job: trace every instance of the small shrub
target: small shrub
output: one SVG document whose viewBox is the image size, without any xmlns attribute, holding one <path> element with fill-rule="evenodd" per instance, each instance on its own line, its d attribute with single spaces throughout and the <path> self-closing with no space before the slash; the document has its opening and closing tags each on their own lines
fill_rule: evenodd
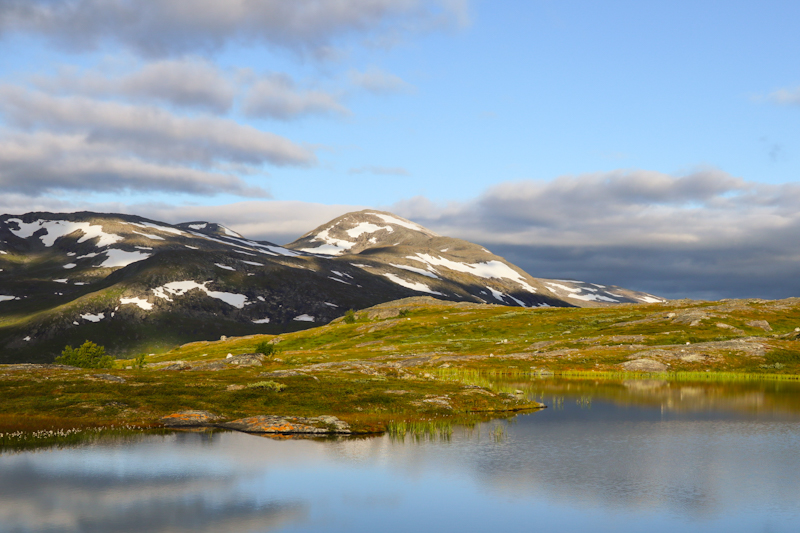
<svg viewBox="0 0 800 533">
<path fill-rule="evenodd" d="M 410 310 L 408 309 L 401 309 L 398 314 L 398 317 L 403 318 L 408 317 L 410 314 Z"/>
<path fill-rule="evenodd" d="M 277 392 L 279 392 L 285 389 L 287 385 L 273 381 L 262 381 L 259 382 L 248 384 L 247 388 L 254 389 L 262 389 Z"/>
<path fill-rule="evenodd" d="M 146 363 L 145 362 L 146 354 L 144 353 L 139 353 L 134 359 L 133 364 L 133 368 L 136 369 L 140 370 L 144 368 Z"/>
<path fill-rule="evenodd" d="M 76 349 L 69 345 L 64 348 L 62 355 L 55 358 L 55 363 L 74 366 L 84 368 L 113 368 L 114 364 L 114 359 L 111 355 L 106 355 L 104 347 L 87 340 L 83 345 Z"/>
<path fill-rule="evenodd" d="M 346 324 L 352 324 L 356 322 L 356 318 L 355 313 L 353 309 L 351 309 L 345 312 L 344 319 L 343 319 Z"/>
<path fill-rule="evenodd" d="M 268 341 L 261 341 L 256 345 L 255 350 L 254 348 L 255 353 L 260 353 L 268 357 L 272 357 L 278 353 L 278 347 L 274 344 Z"/>
</svg>

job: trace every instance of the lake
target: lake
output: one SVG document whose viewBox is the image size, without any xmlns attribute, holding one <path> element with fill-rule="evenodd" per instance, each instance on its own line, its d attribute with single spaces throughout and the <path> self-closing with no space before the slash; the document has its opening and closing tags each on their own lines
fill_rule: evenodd
<svg viewBox="0 0 800 533">
<path fill-rule="evenodd" d="M 90 445 L 23 452 L 3 452 L 0 456 L 0 532 L 56 531 L 61 532 L 215 532 L 304 531 L 349 532 L 466 531 L 649 532 L 702 531 L 795 532 L 800 530 L 800 384 L 789 382 L 752 382 L 742 383 L 566 380 L 553 378 L 507 380 L 504 384 L 545 402 L 549 409 L 465 428 L 455 428 L 450 438 L 427 439 L 376 437 L 330 440 L 279 439 L 227 432 L 185 432 L 114 439 Z"/>
</svg>

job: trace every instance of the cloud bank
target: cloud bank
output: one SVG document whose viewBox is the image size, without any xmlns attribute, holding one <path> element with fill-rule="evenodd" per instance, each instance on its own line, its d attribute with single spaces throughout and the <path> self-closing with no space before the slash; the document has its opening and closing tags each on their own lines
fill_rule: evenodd
<svg viewBox="0 0 800 533">
<path fill-rule="evenodd" d="M 800 281 L 796 274 L 800 258 L 800 212 L 796 211 L 800 195 L 799 184 L 769 185 L 745 181 L 712 168 L 676 177 L 652 171 L 625 171 L 562 177 L 549 182 L 533 181 L 508 182 L 497 185 L 470 202 L 437 205 L 421 197 L 397 203 L 391 209 L 442 234 L 456 236 L 482 244 L 538 277 L 578 279 L 633 288 L 672 298 L 683 297 L 716 299 L 730 297 L 782 298 L 800 295 Z"/>
<path fill-rule="evenodd" d="M 418 196 L 387 206 L 328 205 L 279 201 L 250 201 L 220 206 L 122 205 L 95 206 L 96 210 L 134 213 L 167 222 L 202 220 L 220 222 L 249 237 L 284 244 L 346 212 L 370 207 L 392 211 L 445 235 L 477 242 L 538 277 L 581 280 L 641 290 L 669 298 L 719 299 L 724 298 L 783 298 L 800 295 L 800 279 L 797 275 L 800 253 L 800 188 L 799 184 L 767 185 L 746 181 L 712 168 L 678 176 L 636 170 L 563 177 L 549 182 L 537 181 L 506 182 L 490 188 L 474 200 L 440 205 Z M 17 196 L 0 202 L 0 211 L 20 214 L 20 205 L 62 211 L 77 210 L 77 206 L 53 200 L 48 203 Z"/>
<path fill-rule="evenodd" d="M 467 1 L 462 0 L 163 0 L 148 3 L 146 10 L 134 0 L 5 0 L 0 5 L 0 33 L 27 33 L 43 35 L 59 46 L 79 51 L 93 50 L 103 45 L 118 44 L 145 57 L 161 57 L 219 50 L 229 43 L 273 46 L 322 56 L 342 38 L 357 34 L 367 36 L 384 43 L 395 41 L 399 33 L 417 32 L 444 26 L 464 25 L 468 22 Z"/>
</svg>

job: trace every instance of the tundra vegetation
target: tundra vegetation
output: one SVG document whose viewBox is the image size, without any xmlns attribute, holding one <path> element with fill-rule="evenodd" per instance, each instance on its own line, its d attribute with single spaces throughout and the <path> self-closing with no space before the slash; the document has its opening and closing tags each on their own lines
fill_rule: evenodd
<svg viewBox="0 0 800 533">
<path fill-rule="evenodd" d="M 95 434 L 99 429 L 130 430 L 162 428 L 161 417 L 183 410 L 209 411 L 225 421 L 260 415 L 307 417 L 333 415 L 348 423 L 353 433 L 389 432 L 393 437 L 449 434 L 452 425 L 471 424 L 551 403 L 545 398 L 526 393 L 522 384 L 553 375 L 591 381 L 641 378 L 688 382 L 775 380 L 800 380 L 800 299 L 777 300 L 681 301 L 600 308 L 522 308 L 480 304 L 445 302 L 423 297 L 395 301 L 360 311 L 313 329 L 278 335 L 256 335 L 190 343 L 146 357 L 115 361 L 114 369 L 76 368 L 42 365 L 0 365 L 0 446 L 11 446 L 43 431 L 45 442 L 62 432 Z M 89 360 L 97 360 L 98 348 L 90 343 L 62 355 L 85 353 Z"/>
</svg>

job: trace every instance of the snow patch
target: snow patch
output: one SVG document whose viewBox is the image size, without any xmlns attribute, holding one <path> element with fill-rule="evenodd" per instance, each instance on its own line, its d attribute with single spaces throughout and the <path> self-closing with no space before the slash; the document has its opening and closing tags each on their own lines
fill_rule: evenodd
<svg viewBox="0 0 800 533">
<path fill-rule="evenodd" d="M 384 222 L 397 225 L 403 227 L 413 230 L 422 232 L 430 236 L 439 236 L 431 231 L 417 224 L 413 223 L 409 221 L 405 221 L 395 217 L 388 215 L 377 213 L 365 213 L 368 215 L 374 216 L 379 218 L 383 220 Z"/>
<path fill-rule="evenodd" d="M 523 277 L 523 276 L 501 261 L 495 260 L 471 264 L 467 263 L 462 263 L 439 257 L 434 257 L 428 254 L 417 253 L 416 256 L 408 256 L 407 258 L 435 266 L 442 266 L 452 270 L 470 274 L 487 279 L 508 279 L 515 282 L 520 285 L 529 292 L 535 293 L 536 289 L 528 284 Z"/>
<path fill-rule="evenodd" d="M 664 301 L 665 300 L 657 298 L 648 295 L 648 296 L 639 297 L 637 296 L 636 298 L 646 303 L 660 303 Z"/>
<path fill-rule="evenodd" d="M 494 297 L 496 299 L 503 303 L 506 303 L 502 297 L 506 295 L 505 294 L 492 288 L 487 286 L 486 288 L 489 290 Z"/>
<path fill-rule="evenodd" d="M 191 224 L 187 226 L 190 228 L 196 230 L 200 230 L 206 228 L 208 224 L 207 223 L 203 223 L 201 224 Z"/>
<path fill-rule="evenodd" d="M 140 235 L 152 240 L 159 240 L 163 241 L 166 240 L 162 237 L 156 235 L 139 232 L 134 230 L 132 233 Z"/>
<path fill-rule="evenodd" d="M 93 253 L 95 252 L 87 254 L 80 256 L 79 256 L 75 259 L 81 259 L 97 257 L 100 254 L 98 253 Z"/>
<path fill-rule="evenodd" d="M 154 305 L 146 300 L 136 297 L 130 298 L 121 298 L 119 303 L 123 305 L 130 304 L 136 305 L 144 310 L 152 310 Z"/>
<path fill-rule="evenodd" d="M 352 238 L 356 238 L 365 233 L 374 233 L 381 230 L 386 230 L 389 232 L 393 232 L 393 228 L 390 226 L 379 226 L 372 224 L 368 222 L 362 222 L 345 232 Z"/>
<path fill-rule="evenodd" d="M 103 247 L 122 241 L 123 237 L 115 234 L 105 233 L 101 226 L 91 224 L 87 222 L 74 222 L 58 220 L 38 220 L 27 224 L 20 219 L 7 219 L 7 222 L 14 222 L 18 225 L 20 229 L 16 230 L 9 228 L 10 231 L 20 238 L 28 238 L 44 227 L 47 233 L 38 237 L 46 247 L 51 247 L 58 238 L 68 235 L 76 231 L 81 231 L 84 235 L 77 242 L 82 243 L 94 238 L 100 237 L 97 246 Z"/>
<path fill-rule="evenodd" d="M 331 307 L 338 308 L 339 306 L 335 304 L 328 302 L 323 302 L 324 304 L 329 306 Z"/>
<path fill-rule="evenodd" d="M 73 263 L 69 263 L 62 266 L 64 267 L 62 268 L 67 269 L 71 269 L 77 266 Z"/>
<path fill-rule="evenodd" d="M 100 313 L 96 314 L 82 314 L 79 316 L 85 320 L 92 322 L 98 322 L 105 318 L 105 317 L 104 313 Z"/>
<path fill-rule="evenodd" d="M 199 248 L 197 247 L 192 246 L 188 245 L 183 245 L 187 248 L 194 250 L 199 250 Z"/>
<path fill-rule="evenodd" d="M 7 295 L 0 295 L 0 302 L 5 301 L 9 301 L 17 299 L 15 296 Z"/>
<path fill-rule="evenodd" d="M 265 324 L 270 322 L 270 318 L 267 317 L 267 318 L 255 320 L 252 320 L 253 323 L 258 324 Z"/>
<path fill-rule="evenodd" d="M 151 254 L 139 252 L 130 252 L 118 249 L 110 249 L 105 252 L 107 255 L 107 259 L 97 266 L 110 268 L 117 267 L 123 267 L 136 262 L 149 258 Z"/>
<path fill-rule="evenodd" d="M 220 268 L 232 271 L 235 271 L 235 269 L 229 266 L 218 263 L 215 263 L 215 267 L 216 266 Z"/>
<path fill-rule="evenodd" d="M 182 231 L 175 228 L 167 227 L 148 222 L 141 222 L 139 223 L 133 222 L 129 224 L 142 228 L 149 228 L 158 230 L 164 232 L 172 233 L 178 235 L 183 235 Z"/>
<path fill-rule="evenodd" d="M 65 284 L 68 283 L 68 279 L 64 278 L 65 279 L 57 279 L 51 280 L 54 282 Z"/>
<path fill-rule="evenodd" d="M 258 266 L 265 266 L 264 264 L 256 262 L 251 261 L 241 260 L 241 262 L 249 265 Z"/>
<path fill-rule="evenodd" d="M 239 238 L 243 238 L 243 236 L 235 232 L 224 226 L 220 225 L 218 225 L 223 231 L 226 235 Z"/>
<path fill-rule="evenodd" d="M 134 248 L 144 250 L 153 250 L 153 248 L 152 247 L 134 246 Z"/>
<path fill-rule="evenodd" d="M 429 287 L 423 283 L 411 282 L 403 279 L 393 274 L 389 273 L 382 274 L 393 282 L 397 284 L 415 291 L 445 296 L 441 293 L 433 290 Z"/>
<path fill-rule="evenodd" d="M 566 297 L 577 299 L 584 301 L 602 301 L 615 303 L 619 303 L 619 300 L 614 299 L 604 296 L 591 293 L 593 294 L 585 294 L 581 295 L 577 294 L 570 294 Z"/>
<path fill-rule="evenodd" d="M 555 283 L 546 282 L 544 283 L 552 289 L 566 291 L 572 293 L 577 293 L 581 292 L 582 288 L 574 288 L 566 286 L 561 284 Z"/>
<path fill-rule="evenodd" d="M 339 255 L 350 249 L 355 244 L 345 240 L 333 238 L 329 233 L 333 226 L 330 227 L 322 231 L 313 238 L 312 241 L 322 241 L 324 244 L 318 247 L 301 249 L 304 251 L 311 253 L 326 255 Z"/>
<path fill-rule="evenodd" d="M 417 268 L 403 265 L 394 264 L 390 263 L 391 266 L 401 269 L 413 272 L 432 278 L 437 279 L 441 279 L 437 275 L 427 270 Z"/>
<path fill-rule="evenodd" d="M 293 319 L 295 321 L 299 321 L 314 322 L 315 318 L 314 317 L 307 314 L 303 314 L 298 316 Z"/>
<path fill-rule="evenodd" d="M 330 276 L 328 276 L 328 279 L 330 279 L 344 284 L 351 285 L 351 284 L 344 280 Z"/>
<path fill-rule="evenodd" d="M 22 339 L 27 342 L 31 340 L 31 337 L 29 336 L 27 336 Z"/>
<path fill-rule="evenodd" d="M 204 292 L 210 297 L 221 300 L 230 305 L 241 309 L 246 305 L 247 299 L 246 295 L 216 291 L 212 291 L 206 288 L 207 281 L 202 284 L 189 280 L 168 283 L 162 286 L 152 289 L 152 291 L 156 297 L 162 298 L 172 302 L 173 300 L 167 295 L 181 296 L 194 289 L 198 289 Z"/>
</svg>

